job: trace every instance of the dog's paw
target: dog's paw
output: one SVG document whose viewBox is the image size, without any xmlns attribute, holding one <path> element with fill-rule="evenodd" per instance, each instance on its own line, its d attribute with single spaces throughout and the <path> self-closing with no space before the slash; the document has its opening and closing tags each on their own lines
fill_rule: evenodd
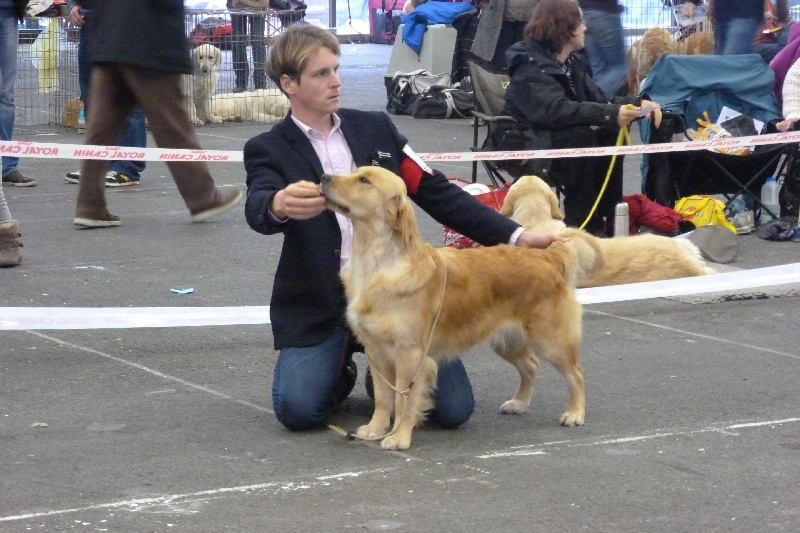
<svg viewBox="0 0 800 533">
<path fill-rule="evenodd" d="M 374 428 L 369 425 L 365 425 L 359 427 L 356 433 L 357 438 L 368 440 L 376 440 L 380 438 L 387 433 L 385 428 Z"/>
<path fill-rule="evenodd" d="M 224 120 L 220 117 L 215 115 L 211 115 L 210 118 L 209 123 L 218 124 L 222 123 L 223 121 Z"/>
<path fill-rule="evenodd" d="M 520 414 L 526 411 L 528 406 L 524 403 L 513 399 L 504 403 L 501 407 L 501 413 L 506 414 Z"/>
<path fill-rule="evenodd" d="M 394 434 L 387 437 L 381 442 L 381 448 L 385 450 L 407 450 L 410 446 L 411 440 L 410 435 L 406 437 L 400 436 L 398 434 Z"/>
<path fill-rule="evenodd" d="M 560 418 L 560 425 L 570 427 L 575 426 L 580 426 L 584 424 L 585 414 L 584 412 L 576 412 L 566 411 Z"/>
</svg>

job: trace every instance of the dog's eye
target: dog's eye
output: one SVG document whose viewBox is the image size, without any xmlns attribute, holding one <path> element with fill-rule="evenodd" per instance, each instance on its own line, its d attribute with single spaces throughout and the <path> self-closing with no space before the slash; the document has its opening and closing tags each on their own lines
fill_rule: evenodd
<svg viewBox="0 0 800 533">
<path fill-rule="evenodd" d="M 366 184 L 368 184 L 370 183 L 368 178 L 364 176 L 360 176 L 359 178 L 359 182 Z"/>
</svg>

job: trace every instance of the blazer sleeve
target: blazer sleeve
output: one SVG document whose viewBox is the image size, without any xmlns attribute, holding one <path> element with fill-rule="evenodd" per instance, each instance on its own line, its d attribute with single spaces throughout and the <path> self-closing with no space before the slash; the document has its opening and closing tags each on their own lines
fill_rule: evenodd
<svg viewBox="0 0 800 533">
<path fill-rule="evenodd" d="M 252 229 L 260 233 L 269 235 L 285 231 L 287 224 L 292 224 L 291 220 L 284 222 L 278 221 L 269 212 L 269 206 L 273 196 L 288 185 L 289 181 L 285 176 L 289 175 L 276 151 L 274 146 L 279 142 L 278 136 L 267 133 L 253 138 L 246 142 L 244 149 L 244 163 L 246 172 L 247 194 L 245 205 L 245 214 L 247 222 Z M 287 143 L 282 143 L 285 149 Z"/>
<path fill-rule="evenodd" d="M 487 207 L 457 185 L 449 181 L 441 171 L 430 169 L 430 173 L 423 168 L 407 160 L 414 158 L 407 152 L 412 151 L 405 137 L 400 134 L 388 115 L 383 114 L 396 144 L 401 150 L 399 170 L 395 170 L 406 182 L 410 198 L 436 221 L 451 228 L 485 246 L 508 243 L 512 234 L 520 228 L 519 224 Z"/>
</svg>

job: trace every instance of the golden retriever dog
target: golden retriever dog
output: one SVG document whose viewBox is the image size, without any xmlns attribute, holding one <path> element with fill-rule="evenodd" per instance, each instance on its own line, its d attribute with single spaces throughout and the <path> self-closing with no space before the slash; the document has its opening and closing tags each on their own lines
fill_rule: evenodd
<svg viewBox="0 0 800 533">
<path fill-rule="evenodd" d="M 714 40 L 712 32 L 694 32 L 685 39 L 675 40 L 668 30 L 659 27 L 648 29 L 640 40 L 633 42 L 628 51 L 628 65 L 627 78 L 629 95 L 637 95 L 642 81 L 650 71 L 658 58 L 666 54 L 678 54 L 682 55 L 705 54 L 713 53 Z"/>
<path fill-rule="evenodd" d="M 499 212 L 507 216 L 529 230 L 550 231 L 574 238 L 581 233 L 584 239 L 592 239 L 604 255 L 604 264 L 591 275 L 577 281 L 577 287 L 595 287 L 690 277 L 716 273 L 702 259 L 699 249 L 687 239 L 677 239 L 651 234 L 644 234 L 604 239 L 595 237 L 581 230 L 566 227 L 557 197 L 545 181 L 535 176 L 523 176 L 511 187 Z"/>
<path fill-rule="evenodd" d="M 213 96 L 211 100 L 212 113 L 227 122 L 253 121 L 263 123 L 276 123 L 283 119 L 288 111 L 290 106 L 288 98 L 278 89 L 259 89 L 254 91 L 238 93 L 221 93 Z"/>
<path fill-rule="evenodd" d="M 353 245 L 349 267 L 342 272 L 347 299 L 347 320 L 365 348 L 374 380 L 375 411 L 369 423 L 357 429 L 358 438 L 381 441 L 382 448 L 390 450 L 409 448 L 413 429 L 432 406 L 430 391 L 436 382 L 437 362 L 446 360 L 489 338 L 494 351 L 518 370 L 521 382 L 513 398 L 502 405 L 502 413 L 523 413 L 529 406 L 541 356 L 556 367 L 568 383 L 569 397 L 567 409 L 559 419 L 563 426 L 583 425 L 585 416 L 584 377 L 579 361 L 582 332 L 582 308 L 574 293 L 574 282 L 602 264 L 602 255 L 586 240 L 583 246 L 570 247 L 558 242 L 544 250 L 526 249 L 505 245 L 467 249 L 435 248 L 423 241 L 403 179 L 378 166 L 362 167 L 351 175 L 323 176 L 321 188 L 329 208 L 348 217 L 353 222 Z M 589 252 L 588 263 L 577 255 Z M 394 428 L 386 434 L 394 414 Z"/>
<path fill-rule="evenodd" d="M 201 125 L 209 123 L 217 124 L 222 123 L 222 118 L 213 114 L 211 107 L 211 99 L 217 83 L 218 76 L 217 69 L 222 63 L 223 57 L 221 51 L 216 47 L 210 44 L 203 44 L 191 50 L 191 58 L 193 66 L 193 74 L 183 76 L 183 88 L 186 107 L 191 122 L 195 125 Z"/>
</svg>

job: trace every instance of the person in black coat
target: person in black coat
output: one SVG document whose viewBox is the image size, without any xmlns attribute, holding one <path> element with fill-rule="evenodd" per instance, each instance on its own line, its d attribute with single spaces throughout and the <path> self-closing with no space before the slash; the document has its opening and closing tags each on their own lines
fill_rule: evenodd
<svg viewBox="0 0 800 533">
<path fill-rule="evenodd" d="M 353 173 L 358 166 L 379 165 L 404 177 L 411 198 L 438 221 L 486 245 L 506 243 L 542 248 L 561 238 L 552 234 L 525 231 L 514 222 L 488 208 L 419 160 L 385 113 L 340 109 L 341 83 L 337 73 L 340 51 L 337 38 L 325 30 L 308 25 L 287 28 L 272 46 L 266 72 L 291 101 L 291 114 L 269 131 L 247 141 L 244 148 L 244 162 L 247 175 L 246 219 L 251 228 L 264 235 L 283 234 L 283 244 L 273 287 L 270 312 L 275 347 L 279 352 L 272 387 L 273 408 L 279 421 L 293 431 L 321 426 L 336 406 L 348 395 L 356 380 L 352 355 L 355 343 L 345 319 L 346 300 L 338 272 L 347 265 L 352 237 L 351 221 L 327 209 L 318 184 L 323 173 Z M 431 417 L 445 427 L 457 427 L 470 417 L 474 404 L 470 383 L 461 360 L 440 367 Z"/>
<path fill-rule="evenodd" d="M 541 0 L 534 9 L 525 30 L 526 40 L 513 45 L 506 54 L 510 79 L 503 114 L 514 118 L 518 126 L 504 130 L 498 129 L 495 141 L 502 150 L 527 150 L 590 147 L 614 145 L 620 128 L 625 127 L 638 117 L 655 113 L 660 123 L 660 109 L 657 104 L 634 97 L 616 97 L 610 102 L 588 73 L 588 63 L 578 52 L 583 49 L 586 30 L 580 7 L 572 0 Z M 545 179 L 554 174 L 563 183 L 565 224 L 578 228 L 587 220 L 607 174 L 611 156 L 531 160 L 532 171 Z M 622 199 L 622 156 L 616 162 L 606 190 L 594 214 L 584 227 L 588 232 L 610 234 L 615 205 Z"/>
<path fill-rule="evenodd" d="M 93 64 L 88 98 L 92 103 L 87 118 L 86 145 L 113 146 L 123 132 L 132 109 L 137 104 L 144 113 L 158 147 L 197 150 L 201 148 L 184 106 L 180 75 L 193 73 L 185 29 L 185 14 L 183 0 L 112 0 L 94 1 L 84 0 L 81 5 L 93 11 L 88 23 L 93 37 L 89 52 Z M 242 199 L 242 190 L 217 188 L 205 162 L 183 161 L 167 163 L 177 187 L 189 210 L 192 222 L 201 222 L 229 210 Z M 108 161 L 98 160 L 83 160 L 74 223 L 79 228 L 99 228 L 120 226 L 120 218 L 108 212 L 105 195 L 105 179 Z"/>
</svg>

